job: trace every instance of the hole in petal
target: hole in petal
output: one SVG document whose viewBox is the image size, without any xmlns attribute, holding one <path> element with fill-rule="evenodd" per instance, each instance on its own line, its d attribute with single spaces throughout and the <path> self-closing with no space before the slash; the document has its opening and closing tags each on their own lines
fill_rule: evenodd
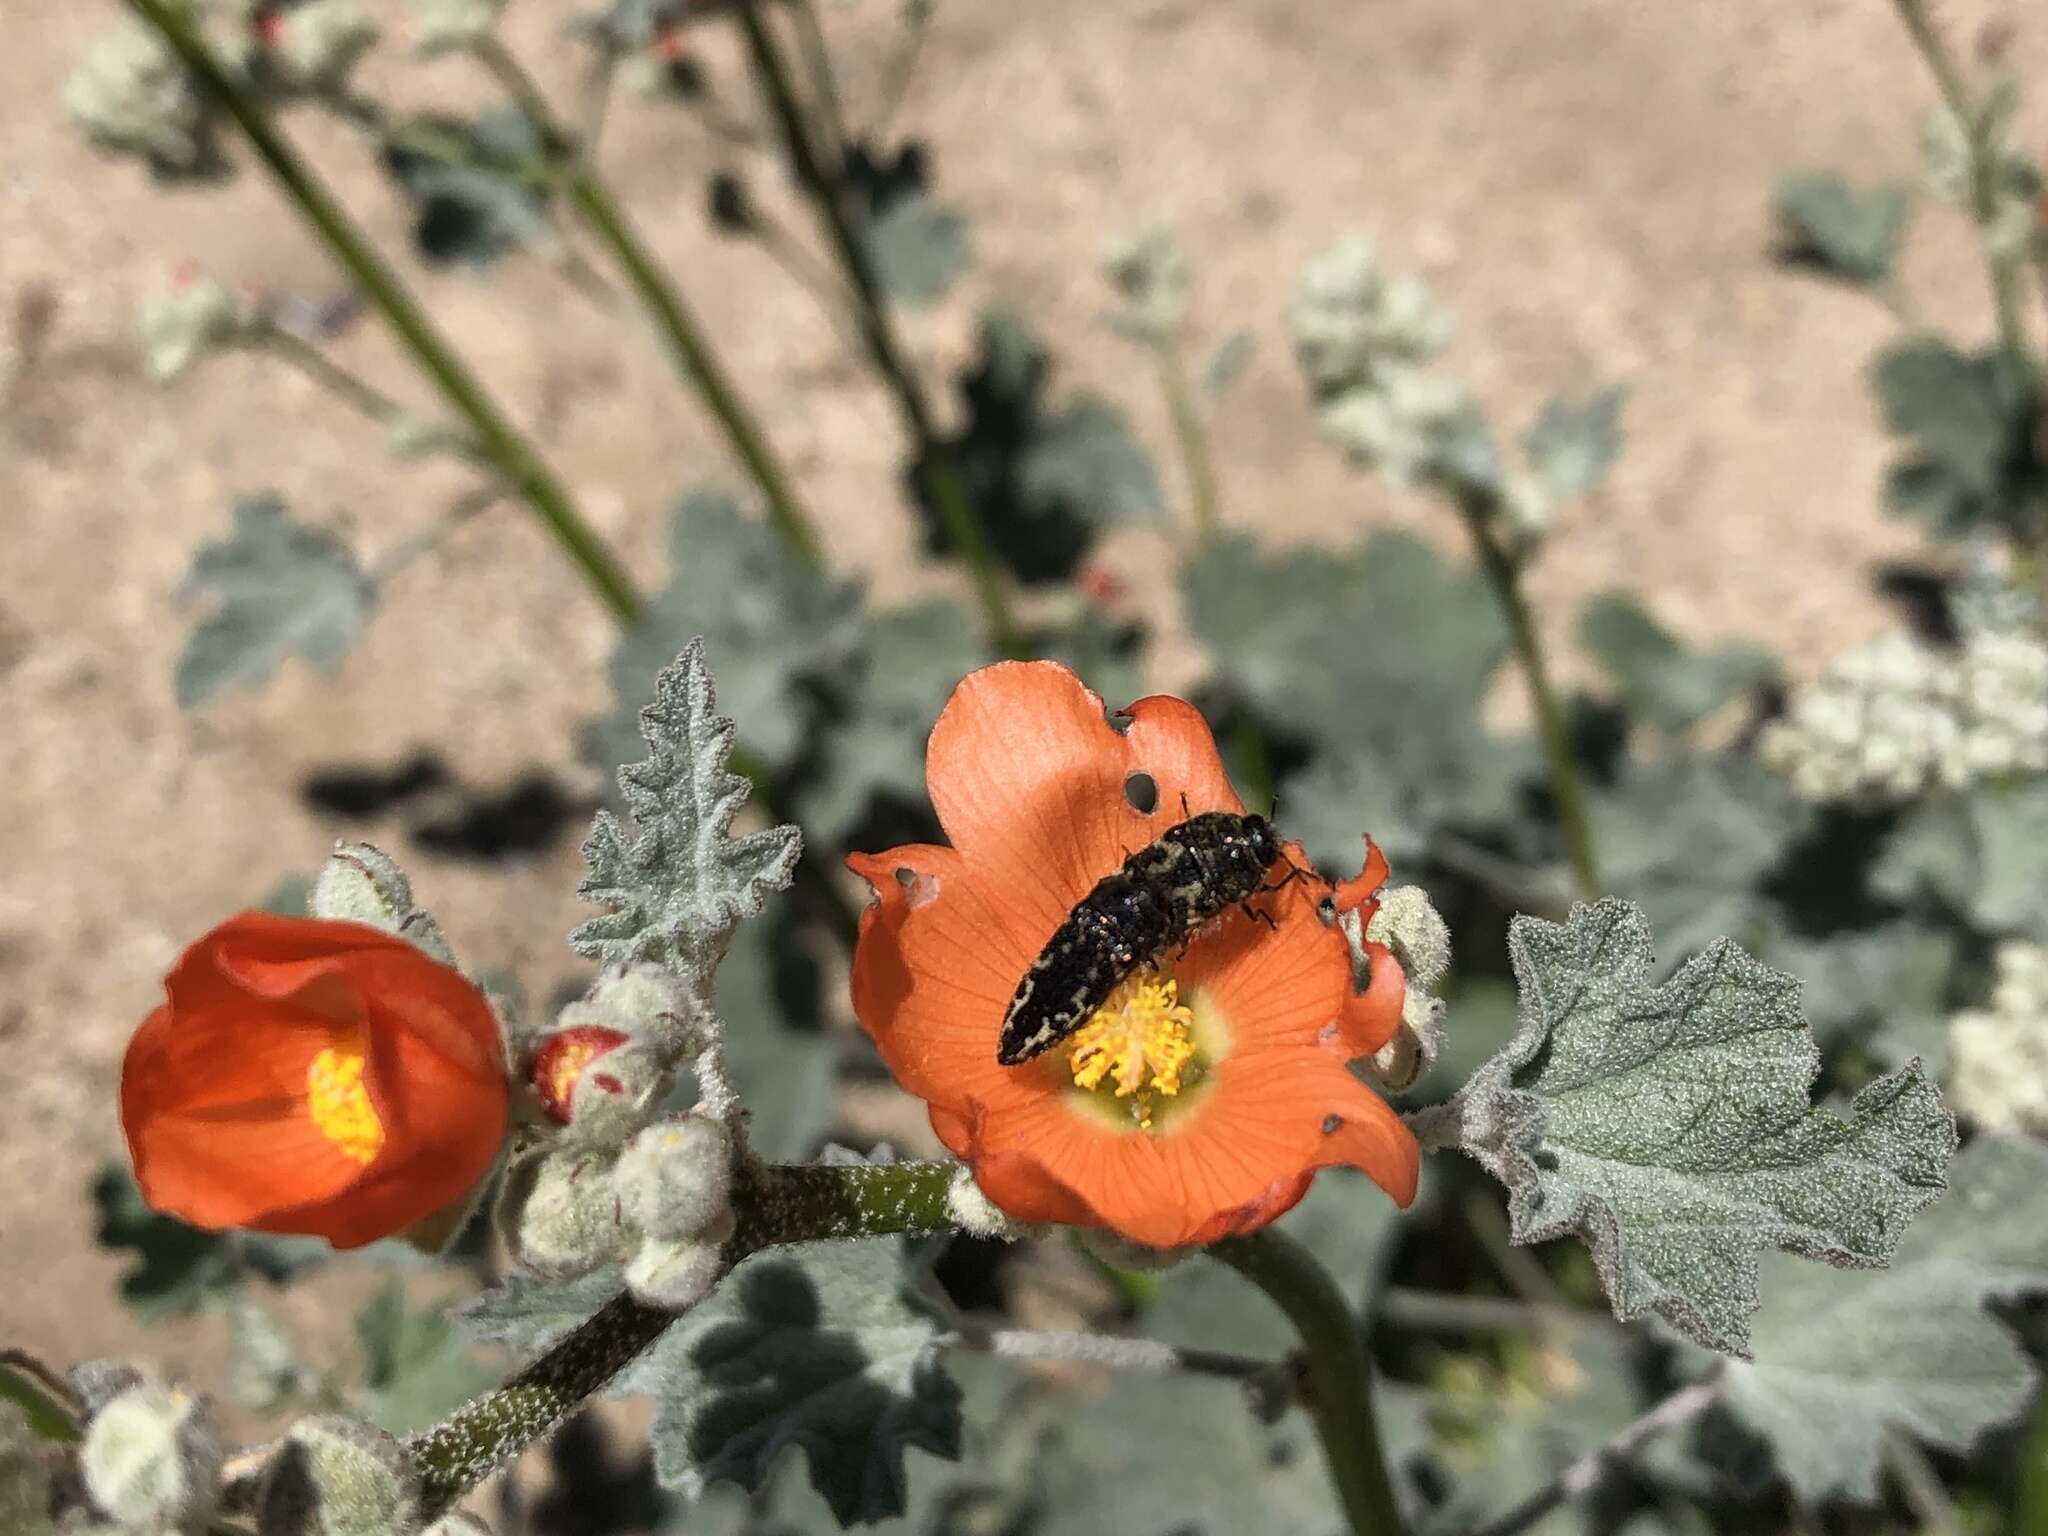
<svg viewBox="0 0 2048 1536">
<path fill-rule="evenodd" d="M 1125 798 L 1132 809 L 1142 815 L 1150 816 L 1157 808 L 1159 796 L 1157 781 L 1149 774 L 1141 771 L 1132 773 L 1124 779 L 1123 790 Z"/>
<path fill-rule="evenodd" d="M 1342 1126 L 1344 1122 L 1342 1116 L 1336 1113 L 1326 1114 L 1321 1123 L 1321 1130 L 1324 1135 L 1331 1135 L 1337 1132 Z"/>
<path fill-rule="evenodd" d="M 898 883 L 906 892 L 908 904 L 913 910 L 927 904 L 937 896 L 939 889 L 938 876 L 919 872 L 907 866 L 899 866 L 893 872 Z"/>
</svg>

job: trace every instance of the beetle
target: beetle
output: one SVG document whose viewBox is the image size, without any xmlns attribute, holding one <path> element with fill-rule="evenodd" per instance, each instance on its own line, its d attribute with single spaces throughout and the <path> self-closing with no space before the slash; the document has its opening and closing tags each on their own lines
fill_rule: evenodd
<svg viewBox="0 0 2048 1536">
<path fill-rule="evenodd" d="M 1010 1067 L 1029 1061 L 1079 1030 L 1124 979 L 1174 946 L 1184 946 L 1198 928 L 1233 904 L 1272 925 L 1271 917 L 1250 907 L 1251 897 L 1286 885 L 1304 873 L 1290 862 L 1290 874 L 1269 885 L 1266 875 L 1287 856 L 1269 820 L 1262 815 L 1212 811 L 1187 817 L 1126 858 L 1118 868 L 1100 879 L 1059 925 L 1021 979 L 1004 1017 L 997 1049 L 997 1063 Z"/>
</svg>

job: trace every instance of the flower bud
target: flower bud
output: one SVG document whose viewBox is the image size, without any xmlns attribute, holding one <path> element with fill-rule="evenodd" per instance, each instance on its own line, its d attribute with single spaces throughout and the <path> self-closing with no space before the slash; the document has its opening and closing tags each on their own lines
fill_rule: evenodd
<svg viewBox="0 0 2048 1536">
<path fill-rule="evenodd" d="M 688 1115 L 646 1126 L 623 1151 L 612 1177 L 625 1219 L 651 1238 L 674 1242 L 696 1240 L 725 1218 L 730 1211 L 732 1146 L 724 1126 L 702 1115 Z"/>
<path fill-rule="evenodd" d="M 68 1383 L 78 1398 L 88 1418 L 97 1413 L 117 1396 L 133 1387 L 141 1385 L 148 1379 L 142 1370 L 124 1360 L 100 1359 L 84 1362 L 71 1368 L 67 1374 Z"/>
<path fill-rule="evenodd" d="M 558 1124 L 570 1124 L 575 1091 L 594 1064 L 630 1040 L 622 1031 L 602 1025 L 581 1025 L 559 1030 L 548 1037 L 534 1060 L 530 1079 L 546 1114 Z M 592 1083 L 593 1091 L 616 1095 L 625 1093 L 625 1082 L 613 1074 L 599 1074 Z"/>
<path fill-rule="evenodd" d="M 1445 975 L 1452 955 L 1448 926 L 1432 904 L 1426 892 L 1418 886 L 1390 886 L 1379 891 L 1377 908 L 1365 930 L 1365 938 L 1393 950 L 1411 988 L 1432 989 Z"/>
<path fill-rule="evenodd" d="M 451 949 L 432 916 L 414 905 L 410 883 L 394 859 L 369 843 L 338 843 L 318 874 L 308 903 L 312 915 L 325 919 L 352 921 L 403 937 L 434 959 L 452 966 L 455 962 Z"/>
<path fill-rule="evenodd" d="M 708 1295 L 725 1271 L 721 1237 L 716 1241 L 669 1241 L 651 1238 L 643 1243 L 626 1266 L 624 1284 L 637 1301 L 660 1310 L 682 1312 L 694 1306 Z"/>
<path fill-rule="evenodd" d="M 369 1425 L 335 1416 L 306 1419 L 294 1425 L 266 1468 L 258 1500 L 260 1530 L 267 1536 L 409 1536 L 418 1524 L 417 1479 L 404 1448 L 397 1439 Z"/>
<path fill-rule="evenodd" d="M 186 1390 L 147 1382 L 118 1394 L 90 1419 L 81 1453 L 81 1467 L 87 1492 L 99 1510 L 125 1526 L 153 1532 L 195 1533 L 203 1530 L 217 1509 L 224 1449 L 205 1399 Z"/>
<path fill-rule="evenodd" d="M 216 277 L 188 262 L 177 267 L 168 284 L 141 304 L 139 330 L 149 374 L 159 382 L 177 378 L 208 352 L 232 345 L 242 325 L 241 313 L 234 296 Z"/>
<path fill-rule="evenodd" d="M 1021 1228 L 991 1202 L 975 1180 L 971 1170 L 962 1165 L 954 1174 L 948 1188 L 946 1203 L 947 1215 L 964 1231 L 977 1238 L 1014 1241 L 1023 1235 Z"/>
<path fill-rule="evenodd" d="M 703 1009 L 674 973 L 661 966 L 642 963 L 608 969 L 599 975 L 582 1005 L 600 1015 L 602 1022 L 658 1049 L 667 1062 L 694 1056 L 702 1049 L 708 1031 Z"/>
<path fill-rule="evenodd" d="M 635 1235 L 624 1227 L 608 1160 L 595 1154 L 543 1149 L 519 1159 L 506 1174 L 497 1215 L 499 1227 L 515 1262 L 533 1272 L 553 1279 L 577 1276 L 621 1257 Z"/>
</svg>

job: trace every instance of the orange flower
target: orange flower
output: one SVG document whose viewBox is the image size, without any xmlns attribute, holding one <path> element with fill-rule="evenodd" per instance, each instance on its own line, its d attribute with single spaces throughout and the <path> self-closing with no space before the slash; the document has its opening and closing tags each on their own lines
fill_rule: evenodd
<svg viewBox="0 0 2048 1536">
<path fill-rule="evenodd" d="M 1392 1110 L 1347 1070 L 1346 1061 L 1376 1051 L 1396 1030 L 1406 983 L 1392 955 L 1370 944 L 1370 986 L 1355 991 L 1348 946 L 1322 909 L 1358 907 L 1367 919 L 1386 868 L 1375 850 L 1362 877 L 1334 889 L 1318 879 L 1294 880 L 1254 901 L 1274 926 L 1230 908 L 1152 970 L 1140 970 L 1067 1042 L 1014 1068 L 997 1065 L 997 1035 L 1017 983 L 1069 911 L 1129 853 L 1193 813 L 1241 811 L 1203 718 L 1181 699 L 1153 696 L 1108 720 L 1101 700 L 1057 662 L 1003 662 L 972 673 L 955 690 L 929 738 L 926 778 L 950 846 L 913 845 L 847 859 L 876 894 L 863 916 L 852 971 L 853 1007 L 898 1082 L 928 1103 L 932 1126 L 997 1206 L 1017 1220 L 1104 1227 L 1154 1247 L 1200 1244 L 1260 1227 L 1295 1205 L 1320 1166 L 1357 1165 L 1405 1206 L 1416 1191 L 1419 1147 Z M 1151 778 L 1151 811 L 1137 810 L 1125 785 L 1135 773 Z"/>
<path fill-rule="evenodd" d="M 249 910 L 225 921 L 187 949 L 165 980 L 168 1002 L 145 1019 L 126 1052 L 121 1085 L 122 1121 L 137 1179 L 148 1205 L 205 1229 L 240 1228 L 323 1236 L 338 1248 L 354 1248 L 400 1231 L 457 1201 L 490 1170 L 505 1132 L 509 1091 L 495 1017 L 481 993 L 462 976 L 391 933 L 349 922 L 280 917 Z"/>
</svg>

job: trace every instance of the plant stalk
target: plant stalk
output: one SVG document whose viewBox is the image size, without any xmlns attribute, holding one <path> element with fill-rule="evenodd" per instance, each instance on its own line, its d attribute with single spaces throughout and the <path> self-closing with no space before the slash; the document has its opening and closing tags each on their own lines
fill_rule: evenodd
<svg viewBox="0 0 2048 1536">
<path fill-rule="evenodd" d="M 619 204 L 554 116 L 546 98 L 516 60 L 495 38 L 487 38 L 478 46 L 478 55 L 534 125 L 556 166 L 558 182 L 584 222 L 617 263 L 637 298 L 663 337 L 685 382 L 699 393 L 724 432 L 729 445 L 761 492 L 770 522 L 789 550 L 815 570 L 823 568 L 823 554 L 814 527 L 799 502 L 759 423 L 740 398 L 709 341 L 676 285 L 650 253 Z"/>
<path fill-rule="evenodd" d="M 1206 543 L 1216 537 L 1220 528 L 1218 487 L 1205 427 L 1188 380 L 1177 337 L 1167 333 L 1154 344 L 1161 381 L 1188 484 L 1191 512 L 1198 538 Z"/>
<path fill-rule="evenodd" d="M 430 1520 L 553 1430 L 586 1399 L 599 1391 L 655 1341 L 680 1314 L 648 1308 L 623 1292 L 509 1381 L 407 1442 L 420 1482 L 423 1519 Z M 952 1229 L 946 1198 L 957 1166 L 946 1161 L 881 1165 L 758 1165 L 741 1171 L 734 1202 L 738 1225 L 726 1251 L 729 1266 L 767 1247 L 812 1240 L 926 1233 Z"/>
<path fill-rule="evenodd" d="M 1547 662 L 1529 603 L 1521 585 L 1519 563 L 1499 539 L 1491 510 L 1467 495 L 1457 498 L 1469 530 L 1484 574 L 1507 623 L 1536 722 L 1550 789 L 1580 898 L 1595 901 L 1601 893 L 1584 787 L 1570 732 L 1548 674 Z"/>
<path fill-rule="evenodd" d="M 1351 1530 L 1359 1536 L 1403 1536 L 1405 1529 L 1388 1473 L 1372 1399 L 1372 1367 L 1349 1302 L 1330 1275 L 1300 1243 L 1271 1227 L 1249 1236 L 1222 1240 L 1207 1251 L 1263 1290 L 1288 1316 L 1302 1338 L 1306 1404 L 1320 1438 L 1328 1468 Z"/>
<path fill-rule="evenodd" d="M 917 473 L 953 548 L 967 564 L 992 640 L 1005 655 L 1020 656 L 1026 648 L 1011 611 L 995 555 L 950 448 L 938 434 L 920 383 L 899 345 L 880 285 L 850 216 L 836 167 L 829 170 L 821 161 L 790 70 L 758 0 L 737 0 L 734 9 L 745 36 L 756 74 L 798 182 L 819 213 L 834 253 L 853 286 L 857 325 L 871 361 L 893 395 L 917 456 Z"/>
<path fill-rule="evenodd" d="M 341 207 L 269 121 L 266 111 L 226 73 L 177 0 L 126 0 L 138 17 L 155 30 L 236 123 L 334 258 L 347 271 L 457 414 L 469 423 L 480 447 L 514 493 L 532 509 L 597 595 L 622 623 L 630 623 L 639 612 L 639 599 L 621 567 L 575 507 L 567 491 L 530 442 L 515 428 Z"/>
</svg>

